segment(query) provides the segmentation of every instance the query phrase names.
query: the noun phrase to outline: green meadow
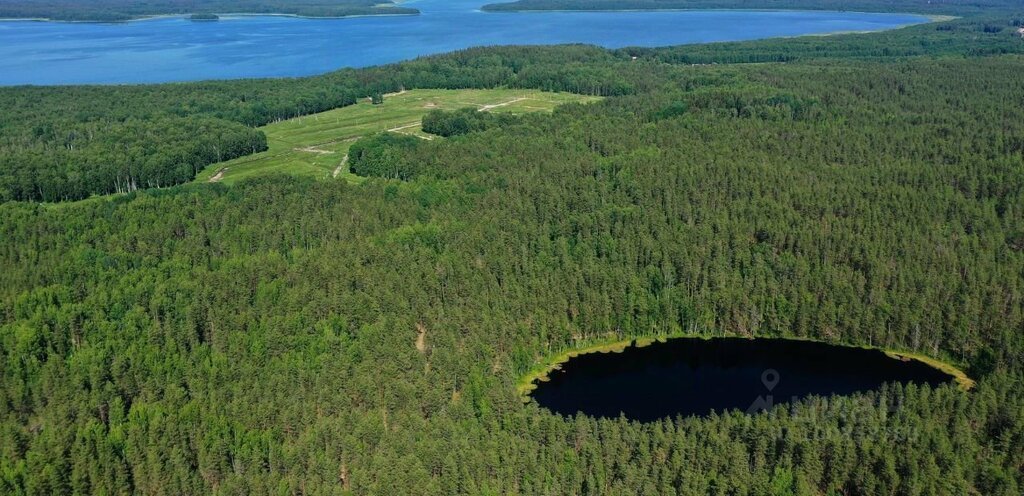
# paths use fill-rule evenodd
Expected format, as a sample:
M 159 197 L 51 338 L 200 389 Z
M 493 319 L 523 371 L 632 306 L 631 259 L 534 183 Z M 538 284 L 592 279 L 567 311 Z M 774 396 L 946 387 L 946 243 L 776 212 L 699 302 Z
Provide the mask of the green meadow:
M 598 97 L 517 89 L 413 90 L 386 95 L 382 104 L 372 105 L 368 99 L 350 106 L 270 124 L 259 128 L 267 135 L 268 151 L 212 165 L 198 175 L 195 181 L 200 182 L 206 181 L 232 183 L 246 178 L 273 173 L 315 177 L 321 179 L 337 178 L 357 182 L 363 179 L 349 172 L 346 162 L 347 152 L 352 143 L 360 137 L 382 131 L 387 131 L 412 135 L 425 139 L 437 138 L 423 132 L 420 127 L 422 116 L 434 109 L 454 110 L 473 106 L 481 111 L 519 113 L 543 111 L 548 112 L 563 103 L 596 101 Z

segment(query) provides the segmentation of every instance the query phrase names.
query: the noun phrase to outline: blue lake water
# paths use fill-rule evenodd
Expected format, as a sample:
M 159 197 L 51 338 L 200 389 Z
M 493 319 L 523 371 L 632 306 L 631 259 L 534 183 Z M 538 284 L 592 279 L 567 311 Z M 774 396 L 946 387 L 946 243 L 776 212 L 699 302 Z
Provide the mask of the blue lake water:
M 927 21 L 922 15 L 803 11 L 556 12 L 492 13 L 478 11 L 484 0 L 419 0 L 404 4 L 421 10 L 422 15 L 325 19 L 306 19 L 276 16 L 227 16 L 216 22 L 195 22 L 182 18 L 160 18 L 122 23 L 84 23 L 0 21 L 0 85 L 31 84 L 133 83 L 236 78 L 298 76 L 317 74 L 344 67 L 365 67 L 481 45 L 588 43 L 611 48 L 630 46 L 659 46 L 852 31 L 883 30 Z

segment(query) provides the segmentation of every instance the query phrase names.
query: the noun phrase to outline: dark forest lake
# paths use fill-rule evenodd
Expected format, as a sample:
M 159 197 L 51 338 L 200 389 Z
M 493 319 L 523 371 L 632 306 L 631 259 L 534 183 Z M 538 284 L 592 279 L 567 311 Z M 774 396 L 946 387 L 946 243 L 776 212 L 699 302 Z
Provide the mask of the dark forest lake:
M 631 420 L 650 421 L 665 417 L 701 415 L 735 409 L 752 413 L 799 398 L 848 394 L 876 389 L 888 382 L 927 384 L 934 386 L 955 381 L 953 375 L 916 359 L 901 359 L 876 349 L 839 346 L 816 342 L 776 339 L 713 338 L 678 338 L 641 347 L 631 345 L 618 353 L 587 353 L 572 358 L 548 374 L 547 381 L 537 381 L 535 390 L 530 395 L 541 406 L 560 414 L 573 415 L 578 412 L 597 417 L 618 417 L 620 413 Z
M 421 11 L 417 16 L 385 16 L 333 19 L 306 19 L 278 16 L 254 16 L 222 15 L 217 22 L 194 22 L 185 17 L 166 17 L 120 23 L 88 23 L 0 21 L 0 85 L 31 84 L 140 83 L 236 78 L 299 76 L 317 74 L 344 67 L 364 67 L 483 45 L 586 43 L 611 48 L 630 46 L 659 46 L 857 31 L 871 31 L 889 29 L 928 21 L 923 15 L 811 11 L 719 11 L 482 13 L 479 8 L 486 0 L 421 0 L 404 3 Z

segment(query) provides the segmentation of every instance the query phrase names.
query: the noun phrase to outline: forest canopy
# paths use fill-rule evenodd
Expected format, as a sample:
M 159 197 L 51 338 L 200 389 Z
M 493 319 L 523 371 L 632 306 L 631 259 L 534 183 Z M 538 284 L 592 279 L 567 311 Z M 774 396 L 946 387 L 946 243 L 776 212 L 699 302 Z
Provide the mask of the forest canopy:
M 408 88 L 525 88 L 605 96 L 617 96 L 649 92 L 665 82 L 660 71 L 651 71 L 652 65 L 667 63 L 675 65 L 851 59 L 864 60 L 895 60 L 909 56 L 977 56 L 1024 52 L 1024 44 L 1016 31 L 1024 15 L 999 15 L 969 18 L 868 35 L 837 35 L 824 40 L 816 37 L 660 48 L 629 48 L 609 51 L 587 46 L 478 48 L 369 69 L 347 69 L 315 77 L 128 86 L 3 87 L 0 95 L 0 200 L 65 201 L 145 187 L 165 186 L 190 181 L 197 171 L 215 162 L 263 150 L 261 132 L 243 127 L 251 127 L 354 104 L 358 99 Z
M 20 18 L 68 21 L 123 21 L 158 15 L 174 15 L 199 14 L 198 19 L 216 19 L 208 15 L 234 13 L 263 14 L 286 14 L 310 17 L 338 17 L 358 15 L 403 14 L 418 14 L 416 9 L 398 6 L 390 0 L 205 0 L 198 2 L 191 0 L 154 0 L 143 2 L 132 0 L 0 0 L 0 18 Z
M 498 2 L 482 6 L 485 11 L 577 10 L 628 10 L 693 9 L 783 9 L 882 12 L 906 12 L 930 14 L 976 14 L 1019 10 L 1021 4 L 1015 0 L 516 0 L 508 2 Z
M 499 114 L 488 112 L 482 112 L 475 108 L 465 108 L 453 111 L 434 110 L 422 118 L 422 128 L 424 132 L 446 137 L 450 137 L 485 130 L 492 127 L 507 126 L 517 121 L 515 116 L 507 114 Z
M 479 48 L 376 68 L 342 71 L 311 78 L 107 87 L 1 88 L 0 96 L 0 342 L 0 494 L 546 494 L 781 495 L 971 494 L 1018 496 L 1024 488 L 1024 316 L 1024 42 L 1016 33 L 1022 14 L 971 17 L 882 33 L 646 49 L 605 50 L 587 46 Z M 974 390 L 902 384 L 840 397 L 812 397 L 754 415 L 733 411 L 649 422 L 557 415 L 521 400 L 515 383 L 545 358 L 596 342 L 668 335 L 799 338 L 912 352 L 956 364 L 978 381 Z M 606 96 L 600 101 L 507 119 L 459 111 L 434 113 L 423 123 L 449 138 L 377 134 L 352 145 L 353 165 L 366 179 L 358 184 L 275 175 L 225 184 L 183 183 L 200 166 L 267 146 L 253 126 L 351 104 L 357 99 L 402 88 L 538 88 Z

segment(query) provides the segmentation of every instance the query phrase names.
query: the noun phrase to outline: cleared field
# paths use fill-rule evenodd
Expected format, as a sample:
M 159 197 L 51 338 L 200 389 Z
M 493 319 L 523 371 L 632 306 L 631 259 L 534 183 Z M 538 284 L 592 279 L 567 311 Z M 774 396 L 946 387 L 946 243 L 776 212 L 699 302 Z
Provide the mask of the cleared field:
M 361 136 L 387 130 L 433 140 L 435 137 L 422 132 L 420 124 L 423 116 L 433 109 L 451 110 L 473 106 L 483 111 L 517 113 L 548 111 L 563 103 L 595 101 L 599 98 L 565 93 L 553 93 L 529 90 L 494 89 L 490 90 L 412 90 L 385 96 L 384 103 L 376 106 L 365 100 L 351 106 L 271 124 L 260 128 L 267 136 L 269 149 L 264 152 L 212 165 L 198 175 L 196 181 L 221 181 L 229 183 L 249 177 L 276 172 L 327 179 L 335 177 L 357 182 L 363 179 L 350 173 L 346 162 L 348 147 Z

